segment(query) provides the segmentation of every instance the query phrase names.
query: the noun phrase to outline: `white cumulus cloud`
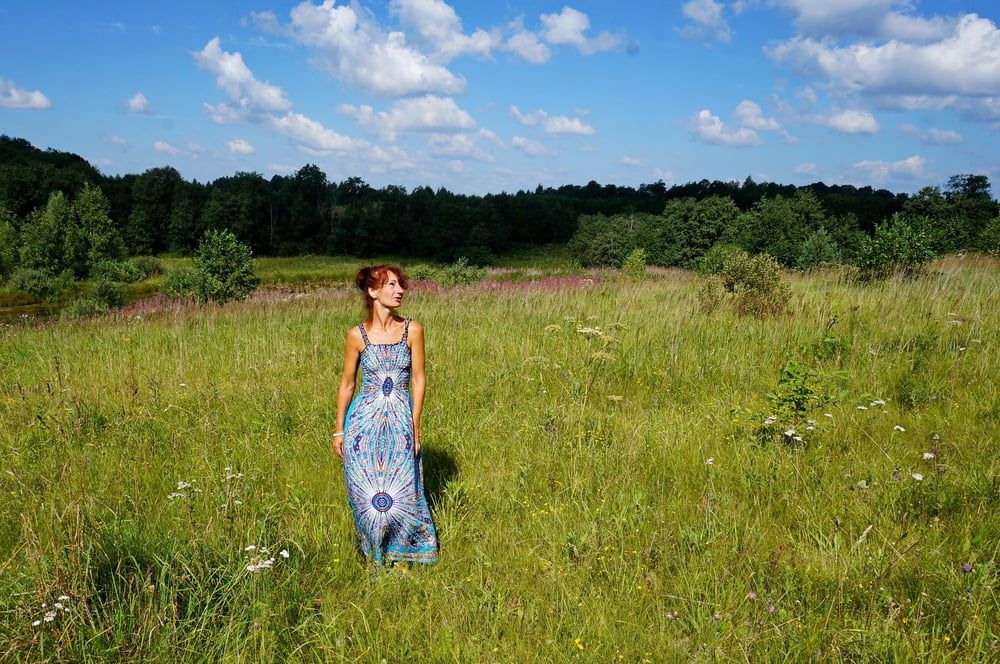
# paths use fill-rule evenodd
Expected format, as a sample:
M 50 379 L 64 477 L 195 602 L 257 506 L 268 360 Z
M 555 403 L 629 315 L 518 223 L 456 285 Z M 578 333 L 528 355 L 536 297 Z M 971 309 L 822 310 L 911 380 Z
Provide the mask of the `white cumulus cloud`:
M 13 82 L 0 79 L 0 108 L 31 109 L 46 109 L 51 107 L 51 102 L 45 94 L 38 90 L 31 91 L 22 89 L 15 86 Z
M 759 144 L 761 140 L 756 131 L 747 127 L 734 127 L 726 124 L 719 117 L 712 114 L 709 109 L 704 109 L 689 119 L 689 129 L 695 136 L 708 143 L 733 146 L 746 146 Z
M 565 5 L 558 14 L 544 14 L 539 17 L 543 27 L 541 34 L 542 38 L 550 44 L 575 46 L 581 53 L 587 55 L 602 51 L 612 50 L 622 42 L 620 37 L 604 31 L 594 38 L 588 37 L 584 34 L 590 27 L 589 15 Z
M 817 123 L 843 133 L 854 134 L 876 134 L 880 128 L 878 122 L 870 112 L 850 109 L 833 112 L 815 117 Z
M 225 142 L 230 152 L 241 154 L 252 154 L 256 152 L 255 147 L 243 139 L 235 139 Z
M 152 110 L 151 104 L 142 92 L 138 92 L 125 102 L 126 108 L 130 113 L 146 114 L 151 112 Z
M 390 140 L 394 140 L 398 134 L 416 131 L 432 131 L 436 132 L 474 129 L 476 125 L 475 121 L 469 113 L 459 107 L 453 98 L 431 95 L 421 97 L 398 100 L 393 103 L 389 111 L 375 112 L 371 106 L 365 105 L 359 106 L 344 104 L 337 107 L 340 112 L 353 118 L 363 127 Z
M 699 39 L 706 38 L 721 42 L 729 42 L 731 38 L 731 31 L 722 14 L 724 8 L 723 4 L 714 0 L 691 0 L 682 5 L 681 10 L 685 17 L 690 20 L 691 24 L 683 28 L 680 32 L 686 37 Z
M 549 154 L 548 150 L 541 144 L 521 136 L 514 136 L 511 142 L 512 146 L 530 156 L 539 156 Z
M 171 155 L 176 157 L 181 154 L 178 148 L 167 142 L 158 140 L 154 142 L 153 147 L 155 151 Z
M 390 12 L 398 17 L 402 25 L 418 44 L 430 50 L 436 58 L 446 61 L 463 54 L 472 54 L 487 56 L 502 41 L 498 30 L 487 31 L 479 28 L 470 34 L 464 34 L 461 20 L 453 8 L 441 0 L 392 0 L 389 6 Z
M 540 109 L 527 113 L 522 113 L 517 106 L 511 105 L 508 112 L 513 119 L 524 126 L 533 127 L 540 126 L 545 133 L 556 135 L 591 135 L 595 133 L 594 128 L 588 123 L 580 118 L 571 118 L 565 115 L 551 116 L 545 111 Z
M 642 165 L 641 160 L 635 158 L 628 155 L 623 155 L 619 160 L 619 164 L 629 167 L 637 167 Z
M 320 123 L 300 113 L 290 112 L 282 116 L 274 116 L 269 118 L 269 124 L 274 131 L 289 138 L 300 145 L 313 150 L 339 152 L 348 152 L 360 150 L 369 146 L 366 142 L 342 135 L 325 127 Z
M 240 53 L 222 51 L 219 38 L 215 37 L 209 41 L 201 51 L 193 54 L 196 63 L 203 68 L 217 75 L 216 83 L 240 109 L 259 111 L 285 111 L 291 109 L 291 104 L 280 87 L 264 82 L 258 81 L 244 62 Z
M 875 182 L 882 183 L 895 178 L 905 178 L 912 179 L 929 177 L 924 168 L 928 161 L 920 156 L 914 155 L 904 159 L 893 162 L 878 160 L 866 160 L 858 162 L 852 165 L 852 170 L 857 174 L 866 177 Z
M 505 45 L 507 49 L 519 56 L 523 59 L 534 64 L 541 64 L 547 62 L 551 56 L 551 49 L 545 44 L 540 41 L 538 35 L 522 28 L 516 32 L 507 40 Z
M 734 114 L 736 118 L 742 126 L 757 130 L 774 131 L 781 129 L 781 126 L 776 119 L 763 117 L 763 113 L 761 107 L 755 102 L 748 100 L 743 100 L 737 107 Z

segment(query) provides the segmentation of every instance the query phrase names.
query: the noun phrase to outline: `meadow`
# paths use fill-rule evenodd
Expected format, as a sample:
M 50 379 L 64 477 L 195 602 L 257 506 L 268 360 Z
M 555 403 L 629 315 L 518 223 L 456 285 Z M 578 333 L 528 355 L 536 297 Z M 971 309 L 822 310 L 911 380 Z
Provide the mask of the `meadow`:
M 402 312 L 427 326 L 428 388 L 423 423 L 425 478 L 442 549 L 438 565 L 372 571 L 356 556 L 341 467 L 330 446 L 346 330 L 363 316 L 358 292 L 336 287 L 265 291 L 246 302 L 218 306 L 160 303 L 93 320 L 0 328 L 0 661 L 343 662 L 1000 661 L 998 580 L 1000 472 L 995 435 L 1000 421 L 1000 260 L 971 254 L 937 259 L 923 278 L 862 286 L 833 270 L 786 274 L 793 292 L 789 313 L 765 321 L 699 308 L 697 274 L 652 268 L 642 281 L 629 281 L 613 270 L 572 275 L 514 264 L 478 285 L 445 289 L 419 284 L 408 293 Z M 318 268 L 291 262 L 274 273 L 298 274 Z

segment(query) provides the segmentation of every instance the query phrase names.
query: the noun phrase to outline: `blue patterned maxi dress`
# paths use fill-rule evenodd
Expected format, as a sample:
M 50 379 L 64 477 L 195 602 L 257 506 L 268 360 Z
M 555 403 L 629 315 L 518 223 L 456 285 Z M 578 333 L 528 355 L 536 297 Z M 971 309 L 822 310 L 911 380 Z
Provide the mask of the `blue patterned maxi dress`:
M 405 319 L 402 341 L 392 344 L 371 344 L 362 323 L 359 327 L 365 346 L 360 355 L 362 387 L 352 401 L 346 414 L 343 453 L 345 481 L 361 550 L 371 560 L 378 562 L 397 561 L 436 562 L 438 551 L 436 533 L 424 493 L 422 459 L 413 451 L 412 400 L 409 393 L 411 351 L 407 344 L 409 319 Z

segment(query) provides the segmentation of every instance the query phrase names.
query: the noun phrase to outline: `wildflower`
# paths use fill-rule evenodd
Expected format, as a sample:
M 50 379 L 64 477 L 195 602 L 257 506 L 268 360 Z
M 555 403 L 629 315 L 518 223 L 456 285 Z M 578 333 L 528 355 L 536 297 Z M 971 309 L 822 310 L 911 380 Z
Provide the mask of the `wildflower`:
M 581 651 L 585 649 L 585 646 L 580 638 L 575 638 L 574 641 L 575 646 Z
M 32 622 L 32 626 L 36 627 L 40 625 L 42 621 L 40 620 L 36 620 Z
M 714 457 L 710 457 L 706 459 L 705 464 L 706 465 L 714 465 L 714 461 L 715 461 Z
M 771 415 L 764 420 L 763 423 L 766 427 L 776 422 L 777 418 L 773 415 Z
M 811 419 L 807 419 L 807 423 L 810 424 L 814 424 L 816 423 L 815 420 Z
M 587 336 L 596 336 L 598 337 L 603 335 L 603 332 L 599 328 L 587 327 L 579 327 L 576 331 L 580 334 Z
M 244 475 L 244 474 L 240 472 L 235 474 L 230 472 L 226 474 L 226 480 L 239 479 L 245 476 Z M 229 470 L 228 467 L 227 470 Z
M 824 416 L 830 418 L 834 417 L 833 416 L 832 413 L 824 413 Z
M 968 573 L 973 571 L 974 567 L 970 564 L 963 564 L 961 568 L 964 573 Z
M 747 595 L 747 599 L 752 600 L 756 600 L 757 596 L 756 592 L 752 591 L 750 591 Z
M 767 612 L 770 614 L 774 614 L 776 611 L 776 607 L 774 604 L 770 604 L 767 608 Z
M 796 432 L 794 428 L 787 429 L 784 433 L 785 436 L 792 437 L 796 435 Z
M 169 494 L 168 494 L 167 498 L 170 500 L 174 500 L 175 499 L 184 497 L 184 494 L 176 492 L 173 493 Z
M 807 432 L 808 431 L 811 431 L 815 429 L 815 427 L 811 425 L 810 425 L 806 427 Z
M 279 555 L 286 559 L 287 559 L 291 556 L 290 555 L 287 549 L 284 549 L 279 552 Z
M 665 612 L 665 617 L 668 619 L 673 619 L 677 617 L 678 613 L 677 611 L 673 610 L 669 610 Z
M 921 482 L 924 478 L 922 474 L 920 473 L 912 473 L 911 477 L 916 480 Z
M 875 406 L 877 405 L 879 406 L 887 404 L 885 400 L 878 399 L 878 400 L 871 401 L 870 404 L 871 406 Z
M 545 332 L 550 333 L 554 333 L 559 332 L 563 329 L 560 325 L 556 324 L 551 324 L 544 327 Z
M 253 551 L 257 549 L 256 545 L 251 544 L 244 548 L 244 551 Z
M 71 600 L 70 599 L 70 597 L 66 595 L 61 595 L 57 598 L 59 602 Z
M 923 452 L 922 457 L 925 460 L 929 460 L 935 458 L 935 454 L 932 452 Z
M 56 618 L 57 612 L 54 610 L 49 610 L 44 616 L 44 622 L 52 622 Z
M 176 487 L 178 491 L 190 488 L 191 484 L 189 482 L 185 481 L 179 481 Z
M 905 428 L 900 425 L 895 425 L 894 427 L 894 431 L 904 432 L 906 431 Z
M 856 485 L 857 488 L 863 490 L 867 489 L 869 485 L 868 484 L 866 480 L 862 479 L 862 480 L 858 481 Z
M 860 405 L 856 407 L 859 410 L 865 410 L 869 409 L 867 407 L 863 405 Z

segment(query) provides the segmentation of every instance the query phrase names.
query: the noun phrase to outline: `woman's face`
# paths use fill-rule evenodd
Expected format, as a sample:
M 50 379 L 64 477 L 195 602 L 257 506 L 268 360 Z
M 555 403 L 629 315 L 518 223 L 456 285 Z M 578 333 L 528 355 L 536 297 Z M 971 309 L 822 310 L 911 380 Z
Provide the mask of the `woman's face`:
M 398 308 L 401 304 L 403 294 L 405 290 L 399 282 L 399 277 L 392 271 L 388 271 L 385 284 L 380 289 L 369 289 L 369 294 L 377 301 L 387 308 L 391 310 Z

